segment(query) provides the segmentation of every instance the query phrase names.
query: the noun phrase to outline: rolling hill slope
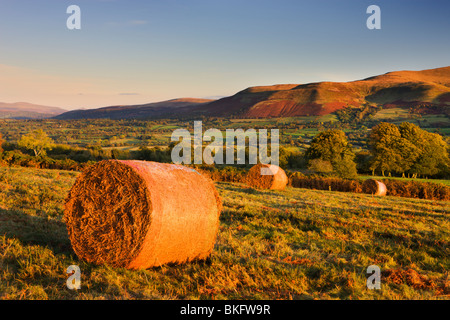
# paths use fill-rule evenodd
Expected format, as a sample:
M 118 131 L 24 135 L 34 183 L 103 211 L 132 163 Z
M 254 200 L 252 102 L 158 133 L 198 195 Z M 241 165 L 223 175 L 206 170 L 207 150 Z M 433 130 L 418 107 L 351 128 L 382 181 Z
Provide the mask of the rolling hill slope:
M 119 106 L 115 106 L 105 107 L 97 109 L 79 110 L 70 111 L 55 117 L 57 119 L 98 119 L 102 118 L 117 119 L 136 119 L 156 117 L 164 115 L 168 116 L 168 117 L 176 115 L 183 111 L 183 109 L 195 107 L 202 104 L 213 101 L 212 100 L 205 99 L 183 98 L 181 99 L 177 99 L 141 105 Z
M 381 105 L 385 108 L 424 106 L 426 112 L 432 112 L 425 108 L 434 107 L 433 113 L 450 114 L 450 67 L 439 68 L 420 71 L 399 71 L 350 82 L 322 82 L 303 84 L 286 84 L 250 87 L 231 96 L 216 100 L 184 98 L 149 104 L 130 106 L 116 106 L 97 109 L 71 111 L 55 117 L 59 119 L 76 119 L 101 118 L 120 119 L 135 118 L 140 119 L 160 117 L 194 117 L 203 115 L 208 116 L 254 118 L 305 116 L 320 116 L 329 114 L 348 107 L 358 107 L 369 104 Z
M 4 103 L 0 102 L 0 119 L 39 119 L 53 117 L 66 112 L 66 110 L 59 108 L 55 107 L 51 107 L 33 104 L 24 102 L 10 103 Z
M 450 104 L 450 67 L 420 71 L 405 71 L 393 72 L 357 81 L 338 83 L 340 82 L 322 82 L 299 85 L 291 84 L 248 88 L 232 96 L 215 101 L 198 108 L 198 110 L 212 115 L 221 116 L 233 115 L 251 118 L 268 117 L 280 117 L 318 115 L 325 115 L 349 106 L 358 107 L 363 104 L 372 103 L 388 107 L 402 107 L 420 105 L 433 105 L 448 108 Z
M 248 189 L 245 184 L 218 182 L 214 183 L 223 203 L 217 240 L 209 263 L 195 261 L 180 265 L 176 264 L 145 270 L 130 271 L 105 265 L 96 265 L 79 260 L 72 249 L 63 216 L 65 199 L 79 173 L 68 171 L 0 167 L 0 237 L 0 254 L 2 265 L 0 276 L 0 299 L 46 299 L 53 300 L 86 299 L 169 299 L 239 300 L 252 299 L 343 299 L 347 300 L 388 299 L 448 299 L 450 288 L 448 284 L 450 212 L 449 202 L 395 197 L 374 197 L 370 195 L 287 187 L 284 191 Z M 65 285 L 65 269 L 72 264 L 79 265 L 82 272 L 82 294 L 73 290 L 54 290 Z M 367 266 L 377 264 L 382 270 L 382 290 L 367 290 Z

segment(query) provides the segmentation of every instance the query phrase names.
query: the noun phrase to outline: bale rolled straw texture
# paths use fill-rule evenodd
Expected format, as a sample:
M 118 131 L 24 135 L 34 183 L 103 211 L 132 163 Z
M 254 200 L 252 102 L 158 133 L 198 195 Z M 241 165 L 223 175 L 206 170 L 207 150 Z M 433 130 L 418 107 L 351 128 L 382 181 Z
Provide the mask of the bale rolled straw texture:
M 367 179 L 369 180 L 365 180 L 362 186 L 362 192 L 365 193 L 374 195 L 379 196 L 385 196 L 387 192 L 387 189 L 385 184 L 379 181 L 372 179 Z
M 260 189 L 283 190 L 288 183 L 288 178 L 285 172 L 279 166 L 266 164 L 257 164 L 250 169 L 246 177 L 246 181 L 248 185 L 254 188 Z
M 183 166 L 142 161 L 128 161 L 106 160 L 89 167 L 78 177 L 67 198 L 65 206 L 65 220 L 73 249 L 80 259 L 96 264 L 106 264 L 116 267 L 124 267 L 130 269 L 144 269 L 170 263 L 181 263 L 209 257 L 213 249 L 219 224 L 219 216 L 222 208 L 221 201 L 212 181 L 192 169 Z

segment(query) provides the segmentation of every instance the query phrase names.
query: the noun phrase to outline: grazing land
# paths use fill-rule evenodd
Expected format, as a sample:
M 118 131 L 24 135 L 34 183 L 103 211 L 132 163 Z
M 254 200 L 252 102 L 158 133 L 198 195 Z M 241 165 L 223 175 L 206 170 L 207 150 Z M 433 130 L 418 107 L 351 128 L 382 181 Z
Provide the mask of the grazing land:
M 48 170 L 0 167 L 0 299 L 448 299 L 450 292 L 450 233 L 450 202 L 393 197 L 374 197 L 370 195 L 292 188 L 281 191 L 261 191 L 249 188 L 243 184 L 218 182 L 216 185 L 224 204 L 216 246 L 209 260 L 137 271 L 93 265 L 78 260 L 71 248 L 63 218 L 64 199 L 79 173 L 75 171 Z M 66 268 L 74 264 L 81 268 L 81 290 L 73 291 L 66 287 Z M 371 265 L 378 265 L 382 271 L 381 290 L 370 290 L 366 288 L 367 268 Z

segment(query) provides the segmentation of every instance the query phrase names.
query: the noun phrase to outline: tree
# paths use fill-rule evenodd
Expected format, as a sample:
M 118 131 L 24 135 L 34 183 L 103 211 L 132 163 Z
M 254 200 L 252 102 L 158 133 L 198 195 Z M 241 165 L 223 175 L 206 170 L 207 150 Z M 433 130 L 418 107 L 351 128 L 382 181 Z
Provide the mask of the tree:
M 321 132 L 314 137 L 309 148 L 306 152 L 305 155 L 311 165 L 315 164 L 310 162 L 317 158 L 331 163 L 334 173 L 343 178 L 353 178 L 357 177 L 356 164 L 354 161 L 355 155 L 347 139 L 344 132 L 340 130 L 335 129 Z
M 421 129 L 417 126 L 408 122 L 404 122 L 398 126 L 388 123 L 381 123 L 374 127 L 369 137 L 369 143 L 372 154 L 370 167 L 373 174 L 375 170 L 380 170 L 383 176 L 386 171 L 400 173 L 410 173 L 417 177 L 418 174 L 425 175 L 434 175 L 447 168 L 449 163 L 448 148 L 446 143 L 439 134 L 431 133 Z
M 324 174 L 328 174 L 333 172 L 333 167 L 330 161 L 323 160 L 319 158 L 315 159 L 313 159 L 309 161 L 309 164 L 308 169 L 313 171 L 317 173 Z
M 28 134 L 22 136 L 18 142 L 18 146 L 26 149 L 33 150 L 35 156 L 45 156 L 47 150 L 51 149 L 54 145 L 53 140 L 41 129 L 32 132 Z
M 416 154 L 414 157 L 414 161 L 409 169 L 410 173 L 417 175 L 417 174 L 426 175 L 434 175 L 445 169 L 449 164 L 448 145 L 439 134 L 429 132 L 421 129 L 417 126 L 411 123 L 404 122 L 399 127 L 402 137 L 406 139 L 416 146 Z
M 374 174 L 375 170 L 379 169 L 384 177 L 386 171 L 391 172 L 403 173 L 405 170 L 405 166 L 406 162 L 401 151 L 403 147 L 407 150 L 404 152 L 409 154 L 414 153 L 413 149 L 413 145 L 409 144 L 402 138 L 398 127 L 394 124 L 382 122 L 373 128 L 369 136 L 369 144 L 373 157 L 371 161 L 370 169 L 372 170 L 372 174 Z
M 0 153 L 4 152 L 3 151 L 2 144 L 3 146 L 4 141 L 1 134 L 0 135 Z

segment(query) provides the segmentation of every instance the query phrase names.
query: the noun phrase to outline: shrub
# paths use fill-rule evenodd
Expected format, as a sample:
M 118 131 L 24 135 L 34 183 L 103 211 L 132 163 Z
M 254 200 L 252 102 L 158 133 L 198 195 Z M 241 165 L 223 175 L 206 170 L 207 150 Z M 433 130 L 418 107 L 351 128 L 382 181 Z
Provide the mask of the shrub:
M 196 170 L 203 174 L 204 174 L 210 178 L 215 181 L 228 182 L 234 182 L 245 183 L 246 175 L 246 170 L 234 167 L 230 167 L 218 168 L 213 166 L 201 165 L 193 166 Z
M 405 181 L 389 179 L 384 179 L 383 182 L 387 188 L 387 195 L 405 197 L 426 199 L 433 200 L 439 200 L 450 201 L 450 187 L 442 184 L 438 184 L 430 182 L 419 182 L 411 180 Z
M 389 179 L 383 179 L 382 181 L 386 186 L 388 196 L 394 196 L 435 200 L 450 201 L 450 187 L 442 184 L 438 184 L 430 182 L 419 182 L 411 180 L 406 181 Z M 289 184 L 291 187 L 336 191 L 362 193 L 362 184 L 359 180 L 345 179 L 333 177 L 305 176 L 299 173 L 288 173 L 289 180 Z
M 358 192 L 358 193 L 362 191 L 360 182 L 356 180 L 352 180 L 333 177 L 305 176 L 295 175 L 291 175 L 290 180 L 290 186 L 298 188 L 306 188 L 320 190 L 338 191 L 345 192 Z

